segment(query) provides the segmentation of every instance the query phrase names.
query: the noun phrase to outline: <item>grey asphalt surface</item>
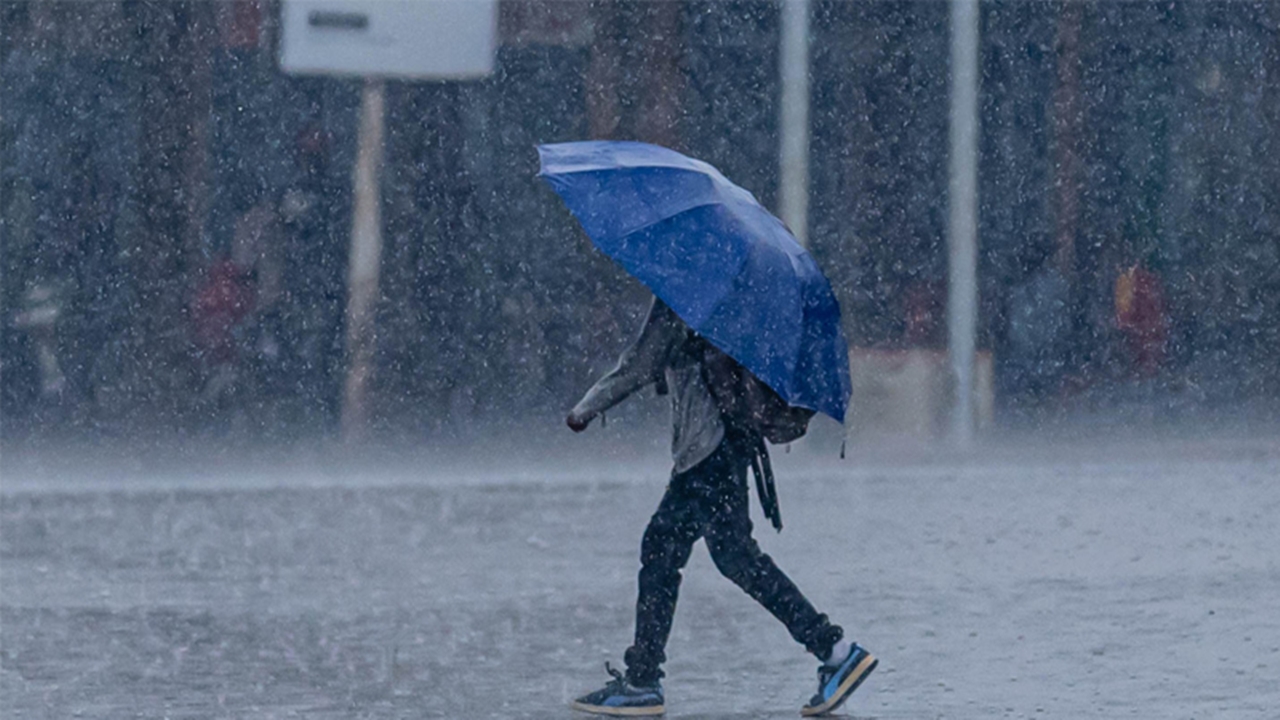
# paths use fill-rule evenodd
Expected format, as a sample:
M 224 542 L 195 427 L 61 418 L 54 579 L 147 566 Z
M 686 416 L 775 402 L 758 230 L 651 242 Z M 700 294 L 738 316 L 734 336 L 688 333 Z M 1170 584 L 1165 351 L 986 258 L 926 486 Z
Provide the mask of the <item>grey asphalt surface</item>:
M 514 456 L 477 459 L 475 474 L 425 455 L 395 466 L 347 468 L 291 460 L 287 473 L 267 459 L 225 459 L 199 473 L 118 464 L 109 470 L 68 462 L 5 459 L 0 497 L 0 708 L 5 718 L 571 718 L 568 700 L 603 683 L 605 660 L 618 664 L 630 637 L 640 534 L 664 487 L 664 454 L 648 447 L 587 467 L 557 459 L 505 473 Z M 819 607 L 883 660 L 843 713 L 858 718 L 1275 718 L 1280 707 L 1280 440 L 1152 443 L 1136 451 L 1078 445 L 1035 453 L 989 452 L 953 461 L 944 455 L 868 454 L 839 463 L 826 452 L 775 455 L 785 531 L 775 535 L 752 504 L 758 540 Z M 814 687 L 815 665 L 775 621 L 717 573 L 700 544 L 687 571 L 668 654 L 668 717 L 793 718 Z

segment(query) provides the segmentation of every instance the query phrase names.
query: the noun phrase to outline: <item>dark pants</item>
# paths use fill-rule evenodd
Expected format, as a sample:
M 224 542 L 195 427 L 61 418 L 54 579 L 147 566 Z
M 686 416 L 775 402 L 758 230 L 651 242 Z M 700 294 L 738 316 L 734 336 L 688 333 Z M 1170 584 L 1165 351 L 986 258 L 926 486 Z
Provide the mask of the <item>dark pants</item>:
M 712 455 L 688 471 L 673 475 L 662 501 L 650 521 L 643 537 L 634 645 L 625 652 L 628 680 L 635 685 L 650 686 L 663 676 L 660 666 L 666 659 L 664 649 L 670 630 L 683 569 L 697 540 L 704 536 L 711 556 L 718 570 L 784 623 L 793 638 L 819 657 L 826 657 L 843 635 L 841 627 L 831 624 L 826 615 L 820 614 L 752 538 L 747 480 L 749 457 L 742 443 L 727 437 Z

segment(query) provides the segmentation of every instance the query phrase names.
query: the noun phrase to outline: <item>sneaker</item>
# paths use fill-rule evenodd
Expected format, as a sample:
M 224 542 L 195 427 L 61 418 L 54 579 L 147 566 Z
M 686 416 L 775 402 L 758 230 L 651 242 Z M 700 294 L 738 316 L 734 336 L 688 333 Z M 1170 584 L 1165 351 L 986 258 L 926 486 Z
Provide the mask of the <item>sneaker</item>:
M 571 703 L 571 708 L 588 713 L 616 716 L 642 716 L 661 715 L 665 712 L 663 691 L 659 683 L 646 687 L 638 687 L 630 684 L 623 674 L 606 663 L 606 669 L 614 678 L 601 690 L 582 696 Z
M 836 665 L 821 665 L 818 671 L 819 680 L 818 691 L 801 711 L 801 716 L 815 716 L 829 714 L 838 708 L 879 664 L 877 659 L 857 644 L 853 644 L 848 655 Z

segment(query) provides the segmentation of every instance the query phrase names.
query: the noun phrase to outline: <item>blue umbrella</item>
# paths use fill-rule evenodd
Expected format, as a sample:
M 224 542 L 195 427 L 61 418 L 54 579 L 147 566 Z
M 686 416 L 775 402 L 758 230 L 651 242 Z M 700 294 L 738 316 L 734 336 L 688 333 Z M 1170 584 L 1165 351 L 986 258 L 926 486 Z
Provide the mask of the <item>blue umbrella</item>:
M 754 373 L 791 405 L 820 411 L 843 423 L 850 394 L 848 352 L 841 328 L 839 307 L 829 283 L 815 262 L 778 219 L 765 210 L 750 193 L 732 183 L 710 165 L 662 147 L 636 142 L 592 141 L 539 145 L 540 173 L 564 201 L 596 246 L 651 289 L 695 331 Z

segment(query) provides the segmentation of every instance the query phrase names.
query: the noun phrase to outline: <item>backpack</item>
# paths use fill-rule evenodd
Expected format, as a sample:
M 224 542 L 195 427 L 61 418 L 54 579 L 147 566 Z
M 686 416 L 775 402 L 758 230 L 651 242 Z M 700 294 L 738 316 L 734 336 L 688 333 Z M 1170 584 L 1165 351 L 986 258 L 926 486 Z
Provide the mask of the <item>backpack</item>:
M 808 423 L 815 414 L 813 410 L 790 405 L 773 389 L 731 357 L 708 342 L 702 341 L 702 356 L 703 377 L 709 391 L 728 423 L 775 444 L 789 443 L 802 437 L 807 431 Z

